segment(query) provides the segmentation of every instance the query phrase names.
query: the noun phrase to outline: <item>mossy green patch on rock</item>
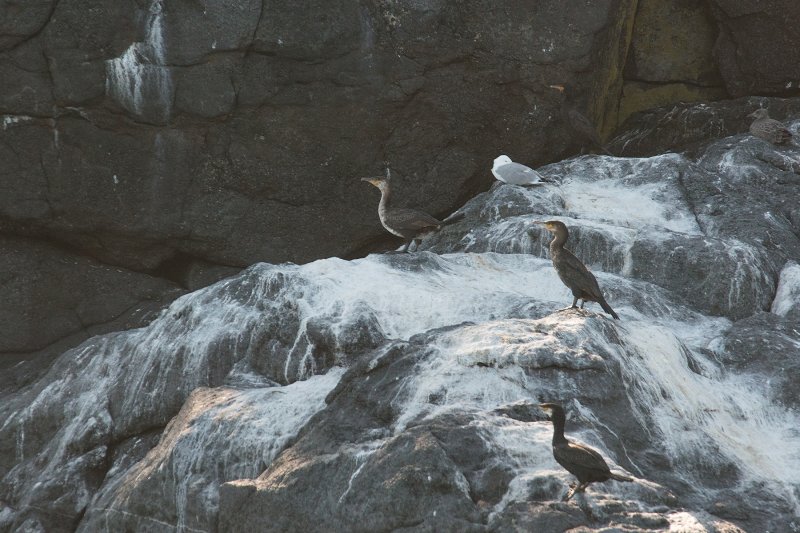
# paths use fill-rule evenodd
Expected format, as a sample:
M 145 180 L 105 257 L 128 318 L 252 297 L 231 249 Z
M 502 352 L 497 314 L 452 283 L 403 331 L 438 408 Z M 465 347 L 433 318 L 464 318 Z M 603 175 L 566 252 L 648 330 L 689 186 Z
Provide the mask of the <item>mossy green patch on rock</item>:
M 723 87 L 704 87 L 682 83 L 654 84 L 635 82 L 626 82 L 623 86 L 622 95 L 620 100 L 618 118 L 620 124 L 631 115 L 639 111 L 658 107 L 672 103 L 681 102 L 713 101 L 725 98 L 726 93 Z
M 650 82 L 690 82 L 695 84 L 717 86 L 722 84 L 713 56 L 713 48 L 718 30 L 709 16 L 704 2 L 697 0 L 678 0 L 670 2 L 659 0 L 639 0 L 628 62 L 624 78 Z
M 617 126 L 618 107 L 622 92 L 623 78 L 622 74 L 631 41 L 639 0 L 622 0 L 618 5 L 617 10 L 618 16 L 614 18 L 615 24 L 614 30 L 608 32 L 609 37 L 605 47 L 600 48 L 608 51 L 602 59 L 605 74 L 600 76 L 597 82 L 597 89 L 596 96 L 591 100 L 589 112 L 596 120 L 598 134 L 603 139 L 607 138 Z

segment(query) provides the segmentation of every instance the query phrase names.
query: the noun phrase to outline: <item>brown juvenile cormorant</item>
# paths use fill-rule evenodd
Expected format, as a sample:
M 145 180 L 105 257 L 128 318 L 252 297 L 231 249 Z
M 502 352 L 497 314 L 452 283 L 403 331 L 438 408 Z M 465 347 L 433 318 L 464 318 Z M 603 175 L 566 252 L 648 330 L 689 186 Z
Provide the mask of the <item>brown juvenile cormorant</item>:
M 774 144 L 785 144 L 789 142 L 793 135 L 784 127 L 782 123 L 769 117 L 768 109 L 760 108 L 747 116 L 755 119 L 750 126 L 749 131 L 756 136 Z
M 427 213 L 414 209 L 393 207 L 390 205 L 391 199 L 391 175 L 387 168 L 386 177 L 361 178 L 381 190 L 381 197 L 378 209 L 379 219 L 386 230 L 395 235 L 407 240 L 401 252 L 407 252 L 412 242 L 415 241 L 418 246 L 422 238 L 428 234 L 437 231 L 442 227 L 458 221 L 464 217 L 463 213 L 452 215 L 442 222 Z
M 565 416 L 564 411 L 561 405 L 552 403 L 539 404 L 542 409 L 549 412 L 554 428 L 552 443 L 553 454 L 556 461 L 577 478 L 579 483 L 573 486 L 562 501 L 568 501 L 576 492 L 583 492 L 591 482 L 602 482 L 612 479 L 619 481 L 632 482 L 633 478 L 619 474 L 612 473 L 602 456 L 595 450 L 585 445 L 571 441 L 564 436 Z
M 612 155 L 603 144 L 594 125 L 588 118 L 575 108 L 568 90 L 564 85 L 549 85 L 550 88 L 558 90 L 563 96 L 562 106 L 561 111 L 563 119 L 577 135 L 582 145 L 581 149 L 583 150 L 583 144 L 588 141 L 593 147 L 597 148 L 608 155 Z
M 574 298 L 572 305 L 573 308 L 577 307 L 577 300 L 582 300 L 581 307 L 583 309 L 586 301 L 593 301 L 599 303 L 605 312 L 609 314 L 615 319 L 620 320 L 618 316 L 606 301 L 595 277 L 586 267 L 572 252 L 564 247 L 569 235 L 566 225 L 559 221 L 552 220 L 544 222 L 534 220 L 534 224 L 544 225 L 546 229 L 554 235 L 549 247 L 551 259 L 559 277 L 566 286 L 572 291 Z

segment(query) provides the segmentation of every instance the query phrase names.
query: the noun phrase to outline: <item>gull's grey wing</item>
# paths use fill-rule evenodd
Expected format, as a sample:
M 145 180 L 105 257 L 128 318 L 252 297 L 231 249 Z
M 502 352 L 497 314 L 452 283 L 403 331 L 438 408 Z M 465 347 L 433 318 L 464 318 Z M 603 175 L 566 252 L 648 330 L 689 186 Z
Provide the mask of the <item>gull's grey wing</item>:
M 518 185 L 524 185 L 538 183 L 542 182 L 542 178 L 540 174 L 534 170 L 524 165 L 512 162 L 508 164 L 500 166 L 494 171 L 497 178 L 506 183 Z

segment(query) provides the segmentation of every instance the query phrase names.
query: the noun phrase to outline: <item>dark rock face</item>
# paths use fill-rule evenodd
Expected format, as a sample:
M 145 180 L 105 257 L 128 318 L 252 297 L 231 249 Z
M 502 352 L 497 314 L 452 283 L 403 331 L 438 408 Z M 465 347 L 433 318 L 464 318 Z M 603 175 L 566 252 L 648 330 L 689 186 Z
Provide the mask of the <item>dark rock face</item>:
M 736 0 L 711 0 L 709 3 L 720 30 L 714 51 L 721 73 L 729 93 L 735 97 L 751 94 L 796 94 L 800 87 L 800 52 L 796 45 L 800 37 L 800 11 L 792 0 L 745 1 Z
M 0 292 L 4 304 L 0 311 L 0 394 L 4 394 L 40 377 L 40 371 L 65 350 L 93 336 L 112 331 L 137 327 L 147 324 L 164 305 L 184 292 L 180 287 L 165 280 L 107 266 L 61 249 L 25 239 L 1 238 L 0 243 L 0 272 L 11 273 L 0 280 Z
M 770 393 L 775 400 L 793 409 L 800 407 L 800 398 L 797 393 L 798 381 L 800 374 L 800 360 L 797 356 L 796 350 L 800 339 L 800 333 L 796 322 L 771 313 L 760 313 L 736 323 L 734 328 L 724 337 L 724 342 L 727 355 L 723 361 L 733 368 L 761 375 L 769 385 Z
M 636 18 L 623 76 L 625 80 L 619 105 L 619 122 L 623 122 L 632 113 L 678 102 L 706 101 L 724 99 L 727 95 L 712 52 L 719 30 L 709 11 L 707 3 L 703 0 L 684 0 L 669 2 L 657 0 L 638 0 Z
M 558 102 L 546 84 L 569 80 L 582 92 L 601 81 L 583 73 L 588 65 L 610 61 L 595 52 L 596 42 L 610 40 L 612 21 L 624 18 L 630 2 L 610 0 L 571 10 L 560 2 L 500 5 L 482 0 L 456 6 L 442 1 L 408 6 L 347 0 L 305 3 L 303 7 L 268 1 L 185 4 L 160 0 L 109 5 L 91 0 L 69 0 L 53 5 L 45 1 L 25 13 L 30 20 L 13 26 L 3 57 L 7 75 L 0 91 L 0 111 L 5 112 L 3 182 L 9 184 L 0 212 L 9 228 L 66 242 L 105 261 L 137 269 L 151 269 L 179 253 L 220 264 L 244 266 L 260 260 L 301 262 L 356 250 L 380 232 L 374 212 L 376 197 L 354 178 L 378 170 L 387 160 L 400 176 L 398 198 L 439 214 L 490 181 L 489 164 L 501 149 L 535 162 L 567 148 L 552 144 L 546 130 L 560 127 L 553 112 Z

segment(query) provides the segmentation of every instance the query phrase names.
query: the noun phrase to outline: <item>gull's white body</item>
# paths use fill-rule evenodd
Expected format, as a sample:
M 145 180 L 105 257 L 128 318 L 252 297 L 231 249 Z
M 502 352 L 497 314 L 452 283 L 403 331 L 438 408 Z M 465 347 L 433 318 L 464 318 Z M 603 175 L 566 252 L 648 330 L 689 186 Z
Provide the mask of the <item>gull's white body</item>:
M 542 176 L 534 170 L 524 165 L 512 162 L 510 158 L 504 154 L 495 159 L 491 170 L 495 178 L 505 183 L 517 185 L 534 185 L 543 183 Z

